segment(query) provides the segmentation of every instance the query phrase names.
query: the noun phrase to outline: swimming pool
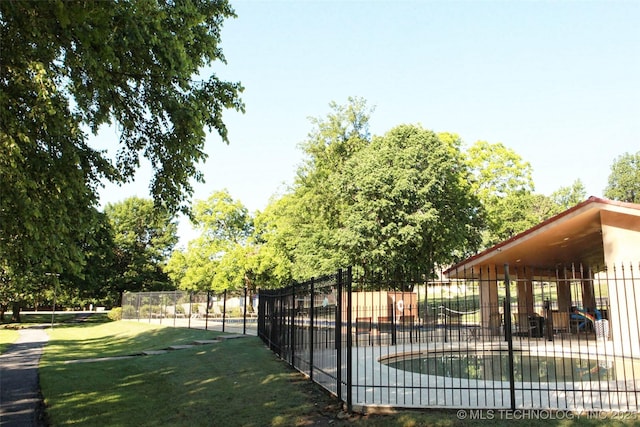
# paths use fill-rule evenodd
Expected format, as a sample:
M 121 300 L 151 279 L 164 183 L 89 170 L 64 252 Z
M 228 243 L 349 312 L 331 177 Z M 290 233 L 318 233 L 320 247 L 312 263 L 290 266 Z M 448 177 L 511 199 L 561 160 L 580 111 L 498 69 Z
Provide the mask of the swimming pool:
M 640 364 L 637 360 L 632 362 L 620 358 L 588 356 L 564 357 L 549 355 L 530 354 L 525 352 L 515 352 L 513 357 L 515 382 L 573 382 L 614 380 L 622 375 L 633 377 L 640 374 Z M 477 352 L 448 352 L 432 352 L 407 355 L 390 356 L 380 360 L 383 364 L 395 369 L 422 374 L 473 380 L 498 381 L 509 381 L 510 375 L 508 356 L 506 352 L 487 351 Z

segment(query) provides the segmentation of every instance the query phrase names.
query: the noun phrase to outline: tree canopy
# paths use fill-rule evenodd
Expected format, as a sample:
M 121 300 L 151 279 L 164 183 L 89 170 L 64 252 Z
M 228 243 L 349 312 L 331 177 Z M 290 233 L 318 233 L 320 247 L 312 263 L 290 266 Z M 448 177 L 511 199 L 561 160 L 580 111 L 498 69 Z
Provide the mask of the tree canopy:
M 615 200 L 634 203 L 640 203 L 640 151 L 634 154 L 626 153 L 620 156 L 613 162 L 604 195 L 609 198 Z
M 488 247 L 530 227 L 535 224 L 525 218 L 528 207 L 532 204 L 531 196 L 534 190 L 531 165 L 525 161 L 514 151 L 501 143 L 491 143 L 484 141 L 477 141 L 467 151 L 467 160 L 471 170 L 473 191 L 479 198 L 486 212 L 487 223 L 483 238 L 483 246 Z
M 240 84 L 221 80 L 213 73 L 199 76 L 203 67 L 225 60 L 220 45 L 223 20 L 236 16 L 227 1 L 192 0 L 181 2 L 161 2 L 142 0 L 85 2 L 75 1 L 16 1 L 0 2 L 0 192 L 0 266 L 5 277 L 30 274 L 40 276 L 71 271 L 79 273 L 82 268 L 84 255 L 77 243 L 91 237 L 95 224 L 93 209 L 97 203 L 97 190 L 102 179 L 120 182 L 131 180 L 142 156 L 149 160 L 155 172 L 150 188 L 156 204 L 171 212 L 187 208 L 186 202 L 192 193 L 191 179 L 203 180 L 196 164 L 205 160 L 204 144 L 207 130 L 216 131 L 224 142 L 228 142 L 227 130 L 222 119 L 225 109 L 243 110 Z M 89 146 L 88 135 L 107 125 L 115 126 L 119 134 L 118 154 L 114 160 Z
M 143 199 L 136 197 L 131 197 L 119 203 L 109 204 L 105 207 L 105 214 L 113 231 L 114 255 L 114 262 L 109 278 L 111 291 L 117 295 L 124 291 L 145 291 L 169 289 L 174 289 L 164 270 L 165 263 L 177 242 L 177 226 L 169 212 L 158 209 L 150 199 Z
M 173 281 L 182 289 L 223 291 L 229 289 L 244 287 L 247 268 L 248 247 L 247 242 L 253 230 L 253 221 L 246 208 L 230 196 L 227 190 L 214 192 L 207 200 L 197 200 L 194 206 L 193 224 L 199 236 L 189 242 L 186 250 L 174 252 L 165 269 Z
M 349 159 L 344 172 L 339 179 L 345 201 L 343 212 L 343 226 L 337 236 L 337 243 L 347 254 L 349 263 L 375 269 L 406 269 L 430 273 L 434 266 L 454 261 L 456 257 L 473 252 L 478 247 L 481 222 L 479 201 L 472 193 L 468 183 L 469 171 L 464 162 L 458 139 L 441 139 L 433 132 L 414 125 L 402 125 L 391 130 L 381 137 L 374 137 L 372 142 Z

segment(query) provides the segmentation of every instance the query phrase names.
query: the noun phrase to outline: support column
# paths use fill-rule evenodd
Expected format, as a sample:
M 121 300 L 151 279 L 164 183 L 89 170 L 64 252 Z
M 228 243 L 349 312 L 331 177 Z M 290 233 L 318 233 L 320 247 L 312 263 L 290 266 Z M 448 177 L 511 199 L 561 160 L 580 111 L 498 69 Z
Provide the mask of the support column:
M 515 274 L 519 276 L 514 279 L 517 280 L 517 299 L 518 313 L 520 314 L 525 313 L 530 315 L 534 313 L 533 286 L 533 276 L 531 268 L 526 270 L 516 270 Z
M 488 266 L 480 270 L 480 295 L 481 317 L 481 327 L 490 335 L 500 335 L 501 316 L 499 310 L 500 306 L 498 299 L 497 286 L 497 272 L 495 266 Z
M 597 308 L 593 283 L 593 277 L 591 277 L 591 271 L 587 271 L 582 273 L 581 284 L 582 302 L 582 306 L 585 308 L 593 309 Z
M 572 277 L 569 277 L 566 269 L 562 271 L 562 277 L 558 277 L 557 288 L 557 296 L 558 312 L 569 312 L 572 304 L 571 297 L 571 281 Z

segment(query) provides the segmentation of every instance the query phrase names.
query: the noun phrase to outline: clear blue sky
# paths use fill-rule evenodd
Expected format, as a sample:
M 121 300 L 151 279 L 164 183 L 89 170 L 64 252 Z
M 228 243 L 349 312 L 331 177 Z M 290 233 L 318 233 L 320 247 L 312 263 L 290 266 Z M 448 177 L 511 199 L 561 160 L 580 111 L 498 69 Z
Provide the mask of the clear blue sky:
M 602 196 L 613 160 L 623 153 L 640 151 L 640 1 L 556 2 L 456 1 L 232 1 L 239 18 L 225 22 L 222 34 L 222 48 L 229 64 L 213 64 L 211 70 L 224 79 L 243 82 L 246 114 L 228 112 L 225 116 L 231 142 L 227 147 L 215 133 L 208 138 L 209 160 L 202 166 L 207 184 L 197 184 L 194 199 L 203 199 L 223 187 L 252 211 L 264 209 L 270 197 L 290 184 L 303 155 L 297 146 L 312 128 L 307 118 L 326 116 L 331 100 L 343 104 L 349 96 L 364 97 L 375 109 L 371 121 L 372 134 L 381 134 L 402 123 L 420 124 L 432 130 L 458 133 L 468 146 L 479 140 L 501 142 L 512 149 L 533 166 L 536 192 L 548 194 L 581 178 L 589 195 Z M 120 188 L 109 185 L 102 193 L 102 203 L 116 202 L 133 195 L 148 197 L 149 172 L 143 168 L 134 183 Z M 107 131 L 96 140 L 97 146 L 108 146 L 111 139 Z

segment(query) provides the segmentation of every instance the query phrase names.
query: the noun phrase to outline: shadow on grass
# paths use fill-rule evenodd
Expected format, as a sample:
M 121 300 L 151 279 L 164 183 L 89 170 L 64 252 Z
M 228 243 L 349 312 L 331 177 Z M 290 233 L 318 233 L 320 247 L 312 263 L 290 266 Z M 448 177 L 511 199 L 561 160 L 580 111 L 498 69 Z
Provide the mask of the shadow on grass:
M 509 425 L 578 427 L 602 425 L 627 426 L 636 425 L 633 421 L 566 419 L 549 420 L 477 419 L 459 419 L 457 411 L 436 410 L 418 411 L 394 411 L 388 415 L 348 415 L 341 412 L 342 405 L 296 371 L 292 370 L 267 349 L 257 337 L 248 337 L 179 350 L 156 356 L 143 356 L 125 359 L 66 365 L 66 359 L 130 354 L 142 348 L 160 347 L 214 337 L 221 334 L 210 331 L 153 327 L 135 322 L 114 322 L 110 324 L 82 325 L 61 328 L 54 332 L 41 364 L 40 375 L 42 391 L 52 425 L 67 425 L 206 426 L 405 426 L 464 426 Z
M 223 425 L 228 426 L 303 425 L 306 418 L 317 410 L 316 399 L 311 398 L 305 390 L 314 388 L 302 375 L 283 366 L 254 336 L 152 356 L 145 356 L 129 359 L 78 364 L 68 364 L 48 359 L 41 369 L 41 384 L 52 425 L 74 424 L 83 425 Z M 150 341 L 168 337 L 164 330 L 142 334 L 138 339 Z M 122 349 L 134 342 L 125 340 L 114 344 Z
M 180 345 L 189 344 L 196 340 L 212 339 L 219 335 L 219 332 L 190 329 L 153 326 L 127 321 L 124 330 L 121 326 L 123 322 L 115 322 L 113 323 L 95 323 L 67 324 L 54 328 L 50 333 L 50 339 L 42 363 L 65 360 L 136 355 L 147 350 L 161 350 L 173 345 Z

